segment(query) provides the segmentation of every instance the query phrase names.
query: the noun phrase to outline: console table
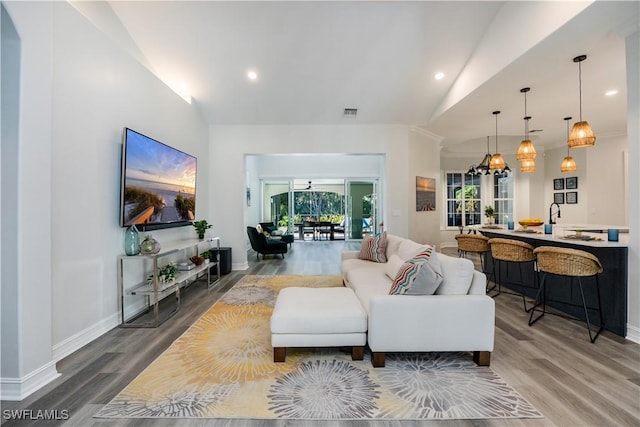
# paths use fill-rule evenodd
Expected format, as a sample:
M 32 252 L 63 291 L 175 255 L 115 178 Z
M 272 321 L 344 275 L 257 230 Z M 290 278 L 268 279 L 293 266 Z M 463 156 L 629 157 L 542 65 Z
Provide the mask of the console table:
M 160 282 L 158 272 L 162 265 L 172 262 L 188 260 L 190 256 L 197 255 L 207 250 L 212 250 L 220 252 L 220 240 L 218 237 L 204 240 L 190 239 L 179 241 L 168 245 L 156 254 L 143 254 L 128 256 L 122 254 L 118 256 L 118 275 L 119 309 L 121 317 L 120 327 L 157 327 L 177 312 L 180 307 L 180 289 L 201 276 L 206 276 L 207 287 L 211 288 L 220 282 L 220 262 L 210 262 L 195 266 L 185 271 L 178 271 L 175 279 L 168 282 Z M 143 296 L 144 300 L 143 307 L 130 316 L 126 315 L 127 308 L 126 297 Z M 160 301 L 170 295 L 174 295 L 175 301 L 173 309 L 161 310 Z M 143 322 L 136 322 L 136 320 L 151 312 L 151 319 Z M 215 278 L 211 280 L 211 268 L 215 268 Z

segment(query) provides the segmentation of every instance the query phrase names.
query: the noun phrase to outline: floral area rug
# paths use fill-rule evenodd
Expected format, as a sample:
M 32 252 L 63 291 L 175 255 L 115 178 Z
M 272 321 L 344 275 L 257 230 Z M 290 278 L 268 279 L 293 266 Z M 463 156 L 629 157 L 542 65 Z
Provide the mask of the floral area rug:
M 101 418 L 229 418 L 329 420 L 334 419 L 472 419 L 495 418 L 538 418 L 542 415 L 488 367 L 479 367 L 472 361 L 471 353 L 411 353 L 387 354 L 386 367 L 373 369 L 367 352 L 363 361 L 352 361 L 350 348 L 287 349 L 286 363 L 274 363 L 270 338 L 270 317 L 279 289 L 290 286 L 330 287 L 343 285 L 339 276 L 246 276 L 216 303 L 126 388 L 94 416 Z

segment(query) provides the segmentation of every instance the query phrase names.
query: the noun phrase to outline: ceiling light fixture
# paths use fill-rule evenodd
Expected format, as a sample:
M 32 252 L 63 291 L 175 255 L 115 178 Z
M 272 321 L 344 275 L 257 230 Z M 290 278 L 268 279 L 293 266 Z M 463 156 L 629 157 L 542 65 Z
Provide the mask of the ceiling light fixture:
M 472 165 L 467 172 L 470 175 L 476 175 L 478 176 L 483 174 L 488 175 L 490 174 L 490 169 L 489 167 L 492 156 L 489 150 L 489 136 L 487 136 L 487 152 L 481 162 L 478 166 Z
M 520 92 L 524 93 L 525 131 L 525 138 L 520 144 L 517 151 L 516 156 L 516 160 L 529 160 L 534 161 L 537 155 L 535 148 L 532 142 L 529 138 L 529 121 L 531 117 L 527 115 L 527 107 L 526 96 L 528 91 L 531 89 L 527 87 L 521 89 Z M 528 170 L 524 171 L 521 166 L 521 171 L 526 172 L 532 171 Z
M 493 113 L 495 117 L 496 129 L 496 152 L 491 158 L 490 164 L 489 166 L 490 170 L 493 170 L 495 174 L 499 174 L 505 172 L 509 172 L 510 169 L 504 160 L 502 156 L 498 151 L 498 115 L 502 112 L 498 111 L 494 111 Z
M 247 73 L 247 77 L 251 80 L 256 80 L 257 78 L 257 72 L 253 70 L 249 70 Z
M 579 67 L 579 82 L 580 120 L 574 124 L 569 137 L 568 138 L 567 143 L 570 148 L 578 148 L 589 147 L 595 145 L 596 138 L 592 130 L 587 121 L 582 121 L 582 106 L 581 83 L 581 62 L 585 60 L 588 57 L 585 55 L 581 55 L 573 58 L 573 62 L 577 62 Z
M 569 154 L 570 147 L 567 147 L 567 156 L 563 160 L 560 168 L 561 172 L 572 172 L 577 170 L 577 165 L 574 159 Z M 567 137 L 569 137 L 569 121 L 573 117 L 565 117 L 567 132 Z
M 530 159 L 524 159 L 526 160 L 522 160 L 520 170 L 522 172 L 535 172 L 536 168 L 536 165 L 534 160 Z
M 613 96 L 617 94 L 618 94 L 618 90 L 614 89 L 610 90 L 609 90 L 606 92 L 605 93 L 606 96 Z
M 434 79 L 439 80 L 443 79 L 445 76 L 446 75 L 442 72 L 438 72 L 434 75 Z

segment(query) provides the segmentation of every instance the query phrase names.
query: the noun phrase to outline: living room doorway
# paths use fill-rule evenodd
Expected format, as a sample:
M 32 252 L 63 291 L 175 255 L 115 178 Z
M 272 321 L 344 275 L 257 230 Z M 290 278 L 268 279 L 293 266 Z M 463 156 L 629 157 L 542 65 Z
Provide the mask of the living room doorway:
M 360 240 L 368 234 L 375 234 L 381 221 L 376 220 L 379 210 L 378 179 L 316 178 L 297 178 L 286 180 L 261 180 L 262 194 L 262 218 L 269 220 L 298 240 Z

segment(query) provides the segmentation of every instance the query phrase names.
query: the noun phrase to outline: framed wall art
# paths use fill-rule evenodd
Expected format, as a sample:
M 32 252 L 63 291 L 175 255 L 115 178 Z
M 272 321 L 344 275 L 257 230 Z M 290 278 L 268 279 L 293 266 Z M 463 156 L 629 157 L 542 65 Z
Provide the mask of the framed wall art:
M 563 178 L 558 178 L 553 180 L 553 184 L 554 190 L 564 190 L 565 186 L 565 182 Z
M 557 192 L 559 193 L 554 193 L 554 202 L 558 204 L 564 204 L 565 202 L 565 194 L 561 192 Z
M 416 176 L 416 211 L 436 211 L 436 182 L 435 178 L 429 178 Z
M 578 193 L 576 192 L 567 192 L 566 195 L 566 203 L 569 204 L 577 204 L 578 202 Z
M 566 189 L 577 189 L 578 187 L 578 178 L 576 177 L 567 177 L 565 181 L 566 181 Z

